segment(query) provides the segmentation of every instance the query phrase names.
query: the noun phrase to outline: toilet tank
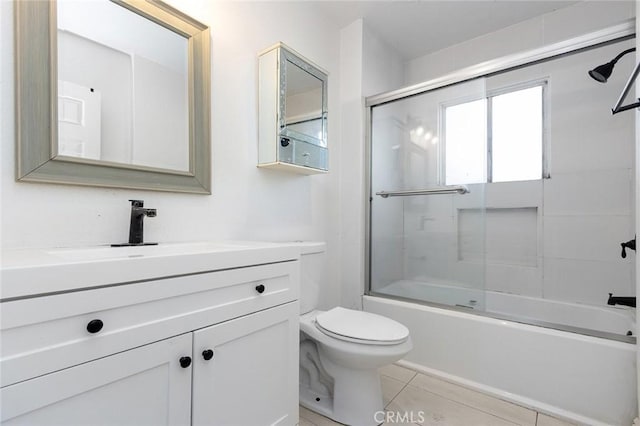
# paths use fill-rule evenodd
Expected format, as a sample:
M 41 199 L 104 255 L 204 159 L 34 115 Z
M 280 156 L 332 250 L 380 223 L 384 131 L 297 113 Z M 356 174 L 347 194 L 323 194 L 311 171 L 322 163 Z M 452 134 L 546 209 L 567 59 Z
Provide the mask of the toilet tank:
M 325 251 L 327 245 L 323 242 L 304 242 L 299 244 L 301 253 L 300 309 L 300 313 L 304 314 L 317 309 L 320 295 L 320 290 L 326 278 L 326 268 L 327 268 Z

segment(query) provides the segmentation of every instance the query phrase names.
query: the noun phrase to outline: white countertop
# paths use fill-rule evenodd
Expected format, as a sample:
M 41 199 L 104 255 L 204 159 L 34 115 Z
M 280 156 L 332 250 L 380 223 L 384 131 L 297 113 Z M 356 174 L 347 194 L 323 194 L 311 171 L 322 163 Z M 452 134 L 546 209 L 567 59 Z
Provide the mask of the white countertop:
M 300 252 L 311 243 L 275 243 L 230 241 L 223 242 L 166 243 L 153 246 L 141 246 L 119 247 L 102 246 L 70 248 L 32 249 L 15 249 L 3 250 L 0 256 L 0 299 L 5 300 L 115 284 L 119 284 L 179 275 L 212 271 L 300 259 Z

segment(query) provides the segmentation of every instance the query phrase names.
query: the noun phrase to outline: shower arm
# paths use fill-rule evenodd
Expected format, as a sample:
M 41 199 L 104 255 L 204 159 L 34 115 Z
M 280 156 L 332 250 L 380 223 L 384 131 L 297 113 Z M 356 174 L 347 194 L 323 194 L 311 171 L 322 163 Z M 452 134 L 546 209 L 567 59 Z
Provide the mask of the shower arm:
M 640 61 L 635 67 L 626 84 L 618 100 L 615 105 L 612 109 L 612 114 L 617 114 L 617 113 L 640 107 L 640 99 L 636 102 L 632 104 L 622 105 L 638 75 L 640 72 Z

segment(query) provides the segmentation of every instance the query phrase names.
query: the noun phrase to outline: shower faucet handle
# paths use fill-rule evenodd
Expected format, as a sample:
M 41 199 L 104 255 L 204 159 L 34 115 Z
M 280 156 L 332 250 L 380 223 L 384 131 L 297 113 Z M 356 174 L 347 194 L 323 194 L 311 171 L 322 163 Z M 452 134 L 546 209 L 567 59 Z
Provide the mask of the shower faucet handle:
M 627 254 L 626 253 L 626 249 L 628 248 L 635 251 L 636 249 L 636 239 L 634 236 L 634 239 L 626 242 L 620 243 L 622 248 L 621 256 L 622 258 L 626 258 Z

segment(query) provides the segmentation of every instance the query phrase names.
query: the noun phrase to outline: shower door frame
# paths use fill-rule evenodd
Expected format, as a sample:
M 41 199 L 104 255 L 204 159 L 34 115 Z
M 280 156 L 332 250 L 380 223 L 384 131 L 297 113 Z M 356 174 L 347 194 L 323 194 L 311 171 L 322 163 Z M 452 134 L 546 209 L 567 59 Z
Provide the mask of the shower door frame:
M 408 98 L 441 88 L 502 73 L 538 63 L 634 38 L 636 34 L 635 19 L 630 19 L 621 23 L 593 32 L 537 48 L 491 60 L 464 68 L 434 79 L 395 90 L 371 96 L 365 98 L 365 160 L 364 164 L 365 182 L 365 274 L 365 295 L 394 299 L 483 316 L 555 329 L 629 343 L 636 343 L 636 337 L 546 322 L 526 320 L 514 316 L 477 311 L 471 311 L 467 308 L 379 293 L 371 290 L 371 234 L 372 230 L 371 215 L 373 197 L 372 184 L 372 109 L 377 106 Z

